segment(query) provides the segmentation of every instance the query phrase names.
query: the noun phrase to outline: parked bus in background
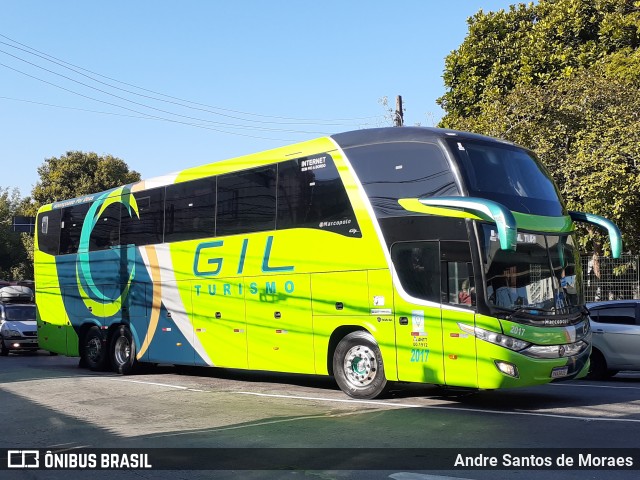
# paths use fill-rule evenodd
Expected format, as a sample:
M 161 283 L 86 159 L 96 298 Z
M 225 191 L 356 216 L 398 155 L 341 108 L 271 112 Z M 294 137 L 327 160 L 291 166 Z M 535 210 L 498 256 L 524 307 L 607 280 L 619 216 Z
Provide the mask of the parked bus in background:
M 209 366 L 335 376 L 338 385 L 353 398 L 376 398 L 395 380 L 484 389 L 535 385 L 583 376 L 588 370 L 591 331 L 578 284 L 569 295 L 561 285 L 581 279 L 573 222 L 588 221 L 609 230 L 614 257 L 620 253 L 620 234 L 614 224 L 600 217 L 567 211 L 552 180 L 532 152 L 507 142 L 470 133 L 426 128 L 385 128 L 350 132 L 184 170 L 180 172 L 45 206 L 38 212 L 35 259 L 39 342 L 43 349 L 81 358 L 81 363 L 94 370 L 112 369 L 127 375 L 140 363 Z

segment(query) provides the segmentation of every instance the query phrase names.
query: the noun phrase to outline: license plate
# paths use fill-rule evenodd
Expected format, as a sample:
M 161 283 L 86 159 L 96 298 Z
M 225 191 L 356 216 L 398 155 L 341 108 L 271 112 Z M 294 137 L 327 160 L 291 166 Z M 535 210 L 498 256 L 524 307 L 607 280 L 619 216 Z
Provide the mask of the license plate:
M 560 378 L 564 377 L 568 375 L 568 367 L 566 366 L 564 367 L 557 367 L 552 370 L 551 374 L 551 378 Z

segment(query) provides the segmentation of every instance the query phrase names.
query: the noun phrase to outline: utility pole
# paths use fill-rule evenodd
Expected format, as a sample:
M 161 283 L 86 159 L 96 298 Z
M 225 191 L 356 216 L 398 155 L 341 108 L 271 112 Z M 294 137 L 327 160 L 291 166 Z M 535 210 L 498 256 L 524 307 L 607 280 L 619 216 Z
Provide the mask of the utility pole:
M 403 111 L 402 102 L 402 98 L 399 94 L 396 98 L 396 109 L 394 119 L 394 126 L 399 127 L 403 126 L 404 124 Z

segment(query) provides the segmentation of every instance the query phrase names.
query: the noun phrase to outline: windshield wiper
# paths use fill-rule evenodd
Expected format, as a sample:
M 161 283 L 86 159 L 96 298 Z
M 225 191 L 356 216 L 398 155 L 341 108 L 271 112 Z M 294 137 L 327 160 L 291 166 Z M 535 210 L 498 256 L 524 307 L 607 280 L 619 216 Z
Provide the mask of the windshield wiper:
M 543 314 L 547 313 L 554 314 L 556 313 L 556 308 L 547 309 L 526 305 L 524 306 L 520 306 L 514 309 L 510 309 L 511 313 L 505 317 L 508 320 L 512 319 L 517 314 L 521 312 L 531 311 L 535 311 L 540 312 Z M 531 314 L 533 317 L 539 314 Z
M 500 317 L 506 320 L 512 320 L 516 317 L 524 318 L 534 321 L 541 321 L 548 322 L 555 321 L 548 317 L 552 317 L 556 321 L 563 319 L 567 320 L 574 319 L 581 317 L 585 314 L 585 308 L 581 306 L 574 306 L 559 308 L 553 307 L 550 309 L 525 305 L 526 306 L 519 306 L 513 309 L 508 309 L 504 307 L 496 307 L 509 312 Z M 567 311 L 573 307 L 578 310 L 571 313 Z M 547 314 L 547 318 L 543 317 Z

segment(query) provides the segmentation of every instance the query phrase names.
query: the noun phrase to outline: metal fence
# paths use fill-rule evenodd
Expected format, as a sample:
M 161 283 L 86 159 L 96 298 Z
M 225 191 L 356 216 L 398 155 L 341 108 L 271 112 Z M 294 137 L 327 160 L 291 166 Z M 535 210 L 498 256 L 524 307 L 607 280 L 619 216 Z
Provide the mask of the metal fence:
M 640 299 L 640 255 L 623 255 L 618 259 L 607 257 L 581 256 L 583 279 L 582 285 L 584 297 L 587 302 L 607 300 Z

